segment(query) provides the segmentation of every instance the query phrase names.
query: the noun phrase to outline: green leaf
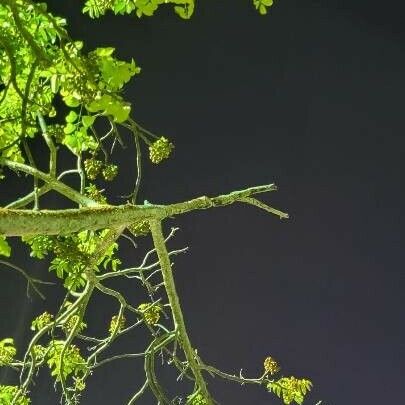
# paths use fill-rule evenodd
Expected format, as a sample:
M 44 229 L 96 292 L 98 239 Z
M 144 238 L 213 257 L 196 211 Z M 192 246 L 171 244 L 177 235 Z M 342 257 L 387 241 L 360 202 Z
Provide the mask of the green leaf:
M 267 11 L 266 6 L 262 5 L 260 5 L 259 8 L 259 12 L 262 16 L 263 15 L 267 14 Z
M 102 110 L 106 110 L 108 105 L 112 102 L 112 97 L 109 95 L 105 94 L 101 96 L 101 97 L 94 100 L 89 104 L 86 105 L 86 107 L 87 111 L 92 112 L 96 112 Z
M 106 113 L 113 116 L 114 117 L 114 121 L 120 123 L 124 122 L 128 119 L 131 109 L 129 103 L 118 102 L 114 102 L 110 104 L 109 104 L 106 110 Z
M 102 48 L 96 48 L 94 52 L 95 52 L 96 55 L 101 58 L 104 57 L 110 56 L 114 53 L 115 49 L 116 48 L 110 47 L 106 47 Z
M 77 148 L 78 144 L 76 137 L 72 135 L 67 135 L 64 139 L 64 144 L 66 144 L 70 149 L 75 150 Z
M 174 7 L 175 13 L 184 19 L 190 19 L 194 11 L 194 3 L 193 1 L 189 3 L 188 3 L 185 1 L 183 6 L 176 6 Z
M 73 133 L 76 129 L 76 125 L 73 124 L 69 122 L 64 128 L 64 133 L 68 135 L 69 134 Z
M 6 239 L 4 236 L 0 236 L 0 257 L 1 255 L 3 256 L 10 257 L 11 252 L 11 248 Z
M 78 107 L 81 103 L 78 99 L 71 95 L 69 95 L 64 97 L 63 98 L 63 99 L 65 103 L 68 107 Z
M 67 115 L 65 119 L 67 123 L 72 123 L 76 121 L 78 117 L 78 115 L 75 111 L 71 110 L 68 115 Z
M 92 126 L 96 118 L 96 116 L 93 116 L 86 115 L 82 116 L 82 122 L 84 127 L 88 128 L 88 127 Z

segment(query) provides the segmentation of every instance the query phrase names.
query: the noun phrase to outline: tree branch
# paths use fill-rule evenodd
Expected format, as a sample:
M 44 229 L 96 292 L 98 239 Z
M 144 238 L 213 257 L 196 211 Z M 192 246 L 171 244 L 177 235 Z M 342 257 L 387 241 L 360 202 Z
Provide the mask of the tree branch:
M 21 163 L 16 162 L 5 158 L 0 158 L 0 166 L 6 166 L 10 169 L 16 171 L 20 171 L 42 180 L 51 188 L 63 195 L 69 199 L 78 203 L 85 206 L 93 206 L 98 205 L 97 203 L 88 197 L 79 193 L 79 192 L 59 181 L 50 175 L 43 172 L 31 166 Z
M 179 342 L 183 350 L 191 370 L 194 375 L 196 383 L 202 394 L 206 400 L 211 405 L 213 402 L 209 393 L 204 379 L 196 359 L 194 350 L 191 345 L 184 322 L 183 315 L 172 272 L 169 255 L 165 244 L 165 240 L 162 232 L 161 221 L 155 220 L 151 220 L 150 224 L 153 240 L 160 262 L 164 283 L 172 312 L 175 329 L 178 333 L 179 338 Z
M 237 202 L 242 202 L 258 206 L 257 200 L 248 198 L 252 195 L 277 190 L 274 184 L 253 187 L 223 195 L 212 197 L 204 196 L 184 202 L 167 205 L 156 205 L 152 204 L 140 205 L 133 205 L 129 204 L 116 206 L 105 205 L 101 206 L 94 206 L 76 209 L 56 210 L 41 210 L 37 211 L 0 208 L 0 234 L 6 236 L 67 234 L 81 231 L 120 227 L 126 227 L 143 220 L 159 220 L 196 210 L 225 206 Z M 77 200 L 77 194 L 72 195 L 73 190 L 69 187 L 52 179 L 47 175 L 41 172 L 41 179 L 46 179 L 57 191 L 66 193 Z M 261 202 L 259 207 L 274 213 L 274 209 Z M 94 202 L 86 197 L 81 196 L 87 204 L 94 204 Z M 276 215 L 286 217 L 286 215 L 277 211 Z M 12 162 L 19 166 L 20 164 Z

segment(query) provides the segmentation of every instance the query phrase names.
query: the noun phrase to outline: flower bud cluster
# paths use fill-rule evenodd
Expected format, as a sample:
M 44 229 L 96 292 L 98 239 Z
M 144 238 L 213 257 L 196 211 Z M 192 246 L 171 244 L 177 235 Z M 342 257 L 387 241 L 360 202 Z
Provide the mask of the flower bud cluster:
M 33 320 L 31 324 L 31 330 L 36 331 L 38 331 L 49 325 L 53 323 L 54 319 L 53 315 L 47 312 L 44 312 Z
M 152 143 L 149 147 L 149 156 L 151 161 L 156 164 L 160 163 L 163 160 L 169 157 L 174 147 L 174 146 L 168 139 L 164 137 L 160 137 L 159 139 Z
M 281 369 L 275 359 L 269 356 L 264 360 L 264 368 L 265 372 L 270 374 L 271 375 L 275 374 L 276 373 Z
M 160 313 L 162 310 L 159 304 L 157 304 L 143 303 L 138 306 L 138 311 L 139 309 L 142 313 L 143 317 L 146 324 L 152 326 L 157 324 L 160 318 Z
M 7 338 L 0 341 L 0 366 L 7 366 L 11 364 L 16 354 L 16 349 L 14 345 L 14 342 L 12 338 Z
M 74 329 L 79 318 L 79 315 L 73 315 L 63 324 L 62 328 L 66 335 L 69 335 L 73 329 Z M 80 321 L 79 324 L 76 329 L 76 333 L 79 333 L 88 326 L 82 321 Z
M 85 172 L 89 180 L 94 180 L 101 174 L 106 181 L 112 181 L 116 176 L 118 172 L 118 167 L 113 164 L 105 164 L 101 161 L 93 157 L 84 161 L 84 166 Z
M 126 320 L 124 316 L 121 316 L 120 320 L 118 315 L 114 315 L 111 320 L 109 328 L 109 333 L 112 334 L 117 328 L 117 332 L 119 332 L 125 328 Z
M 147 235 L 150 231 L 150 229 L 149 222 L 146 220 L 142 220 L 142 221 L 135 223 L 128 227 L 128 228 L 134 236 L 143 236 Z

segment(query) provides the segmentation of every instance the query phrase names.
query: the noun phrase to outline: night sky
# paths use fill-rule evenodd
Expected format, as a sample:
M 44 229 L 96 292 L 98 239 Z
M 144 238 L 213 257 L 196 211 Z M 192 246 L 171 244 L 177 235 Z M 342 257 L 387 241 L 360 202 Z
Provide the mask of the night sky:
M 403 182 L 405 51 L 402 1 L 279 0 L 266 17 L 258 16 L 248 0 L 199 1 L 195 15 L 189 22 L 178 19 L 169 7 L 150 19 L 108 16 L 96 22 L 80 15 L 78 3 L 50 0 L 54 13 L 67 16 L 73 37 L 85 40 L 89 49 L 98 46 L 114 46 L 122 59 L 134 58 L 143 70 L 129 85 L 125 95 L 133 103 L 134 119 L 154 132 L 171 138 L 176 145 L 174 157 L 157 168 L 145 162 L 145 177 L 140 196 L 154 203 L 176 202 L 203 195 L 216 195 L 251 186 L 276 182 L 280 191 L 259 197 L 264 201 L 290 213 L 291 219 L 282 221 L 256 208 L 241 204 L 184 215 L 166 223 L 180 228 L 170 247 L 190 246 L 189 254 L 176 258 L 175 275 L 190 337 L 204 360 L 225 371 L 238 373 L 241 367 L 247 376 L 261 375 L 263 358 L 271 354 L 281 363 L 283 374 L 311 378 L 315 388 L 306 403 L 312 405 L 323 399 L 323 405 L 368 405 L 399 404 L 403 402 L 405 365 L 405 332 L 402 297 L 405 289 L 402 209 L 405 197 Z M 22 328 L 48 304 L 26 298 L 24 281 L 5 269 L 0 280 L 0 337 L 12 335 L 21 343 L 31 334 Z M 102 368 L 91 379 L 82 404 L 124 404 L 141 383 L 142 366 L 136 359 L 113 363 Z M 209 388 L 222 405 L 275 404 L 282 403 L 262 388 L 208 378 Z M 130 149 L 125 156 L 125 172 L 110 192 L 115 202 L 133 186 L 134 156 Z M 88 318 L 96 335 L 111 316 L 115 303 L 100 298 Z M 33 405 L 57 404 L 58 399 L 44 376 L 33 390 Z M 123 339 L 122 350 L 137 351 L 144 340 Z M 48 277 L 46 265 L 30 261 L 34 274 Z M 138 262 L 141 253 L 128 247 L 125 256 Z M 137 288 L 125 283 L 119 287 L 129 298 Z M 163 370 L 163 379 L 171 391 L 176 389 Z M 7 189 L 0 184 L 0 202 L 5 202 Z M 12 381 L 13 373 L 2 373 L 2 381 Z M 13 257 L 14 261 L 24 265 L 25 257 Z M 21 178 L 7 187 L 20 187 Z M 140 404 L 155 403 L 148 396 Z M 54 292 L 48 287 L 50 306 Z

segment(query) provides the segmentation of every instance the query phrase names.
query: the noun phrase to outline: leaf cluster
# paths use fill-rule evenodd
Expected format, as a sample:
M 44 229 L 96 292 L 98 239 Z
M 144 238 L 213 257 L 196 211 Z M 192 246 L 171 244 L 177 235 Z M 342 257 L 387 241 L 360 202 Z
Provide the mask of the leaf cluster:
M 84 286 L 86 282 L 84 271 L 90 264 L 96 272 L 100 271 L 100 267 L 105 270 L 110 267 L 115 272 L 121 262 L 115 255 L 119 244 L 114 243 L 109 246 L 102 257 L 98 259 L 96 263 L 92 263 L 92 258 L 100 242 L 105 236 L 108 230 L 102 231 L 83 231 L 76 234 L 69 235 L 47 236 L 41 235 L 22 238 L 31 248 L 31 256 L 39 259 L 43 259 L 49 254 L 55 256 L 51 259 L 49 270 L 55 272 L 57 277 L 64 280 L 64 286 L 70 291 L 75 291 L 79 288 Z
M 312 381 L 305 379 L 298 379 L 292 376 L 290 377 L 283 377 L 276 381 L 270 381 L 267 385 L 267 389 L 271 392 L 275 393 L 277 396 L 283 400 L 284 404 L 288 405 L 294 402 L 300 405 L 304 402 L 305 395 L 311 390 L 312 386 Z
M 124 62 L 114 57 L 114 47 L 98 48 L 87 53 L 83 49 L 83 42 L 71 40 L 65 28 L 66 21 L 47 12 L 45 3 L 38 4 L 25 0 L 17 0 L 8 5 L 0 4 L 0 123 L 0 156 L 14 161 L 23 162 L 26 158 L 21 147 L 21 141 L 28 137 L 33 137 L 40 132 L 36 121 L 38 116 L 55 117 L 58 113 L 54 107 L 55 97 L 59 95 L 68 107 L 77 108 L 68 112 L 62 134 L 58 131 L 48 131 L 55 134 L 55 141 L 67 147 L 75 154 L 88 150 L 95 150 L 99 143 L 91 128 L 97 118 L 103 116 L 120 123 L 128 119 L 131 108 L 130 103 L 124 100 L 120 94 L 121 89 L 132 77 L 141 71 L 134 61 Z
M 10 365 L 14 358 L 17 352 L 14 344 L 14 340 L 11 338 L 6 338 L 0 341 L 0 366 L 5 366 Z
M 117 15 L 130 14 L 134 13 L 137 17 L 148 16 L 153 16 L 161 4 L 173 4 L 175 13 L 184 19 L 188 19 L 193 15 L 195 4 L 195 0 L 87 0 L 83 9 L 83 13 L 88 13 L 91 18 L 97 18 L 103 15 L 109 10 Z
M 16 402 L 13 402 L 13 399 L 19 390 L 19 387 L 17 386 L 0 385 L 0 404 L 8 405 L 14 403 L 16 404 L 14 405 L 29 405 L 31 402 L 29 398 L 24 395 L 21 395 Z
M 51 374 L 57 381 L 61 381 L 61 377 L 65 379 L 70 375 L 78 376 L 80 373 L 84 373 L 86 369 L 86 363 L 82 356 L 81 356 L 79 348 L 74 345 L 69 345 L 66 349 L 66 342 L 64 341 L 56 340 L 51 342 L 46 361 L 51 370 Z M 60 356 L 64 350 L 64 357 Z
M 259 12 L 259 13 L 263 15 L 267 14 L 268 10 L 268 8 L 272 6 L 273 4 L 273 0 L 253 0 L 253 3 L 255 7 Z

